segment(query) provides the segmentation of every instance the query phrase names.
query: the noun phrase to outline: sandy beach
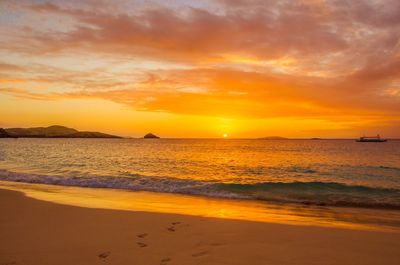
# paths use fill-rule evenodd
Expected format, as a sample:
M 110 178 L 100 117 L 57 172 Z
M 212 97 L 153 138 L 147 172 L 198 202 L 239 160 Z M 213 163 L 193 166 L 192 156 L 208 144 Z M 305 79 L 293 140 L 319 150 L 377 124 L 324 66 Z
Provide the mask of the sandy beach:
M 199 217 L 171 214 L 83 208 L 42 201 L 27 197 L 23 193 L 9 190 L 0 190 L 0 265 L 36 264 L 40 265 L 49 264 L 160 264 L 167 265 L 180 264 L 362 264 L 400 264 L 400 234 L 396 233 L 294 225 L 278 224 Z

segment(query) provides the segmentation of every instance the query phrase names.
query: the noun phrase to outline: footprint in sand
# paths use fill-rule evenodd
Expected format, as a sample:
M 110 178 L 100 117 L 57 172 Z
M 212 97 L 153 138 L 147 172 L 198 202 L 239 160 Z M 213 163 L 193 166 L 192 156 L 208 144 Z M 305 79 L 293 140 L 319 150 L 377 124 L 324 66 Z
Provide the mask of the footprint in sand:
M 171 262 L 171 258 L 165 258 L 161 260 L 160 265 L 166 265 L 170 260 Z
M 200 257 L 205 255 L 209 253 L 207 251 L 203 251 L 201 252 L 194 253 L 193 252 L 192 257 L 196 257 L 194 258 L 199 257 Z
M 171 224 L 173 225 L 167 228 L 167 230 L 171 232 L 175 232 L 176 230 L 176 226 L 182 223 L 180 222 L 172 222 Z
M 143 234 L 139 234 L 136 236 L 140 238 L 144 238 L 149 234 L 145 233 L 141 233 Z
M 106 252 L 101 253 L 97 256 L 104 261 L 110 254 L 110 252 L 108 251 Z
M 142 248 L 147 247 L 147 244 L 146 244 L 142 242 L 137 242 L 137 245 Z

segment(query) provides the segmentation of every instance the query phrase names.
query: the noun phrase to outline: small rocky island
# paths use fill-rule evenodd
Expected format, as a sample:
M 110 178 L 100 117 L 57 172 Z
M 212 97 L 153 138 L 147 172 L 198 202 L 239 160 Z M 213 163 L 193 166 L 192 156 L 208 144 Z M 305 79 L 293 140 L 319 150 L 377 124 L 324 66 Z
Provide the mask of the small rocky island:
M 159 139 L 160 137 L 153 134 L 151 133 L 146 134 L 143 138 L 146 139 Z

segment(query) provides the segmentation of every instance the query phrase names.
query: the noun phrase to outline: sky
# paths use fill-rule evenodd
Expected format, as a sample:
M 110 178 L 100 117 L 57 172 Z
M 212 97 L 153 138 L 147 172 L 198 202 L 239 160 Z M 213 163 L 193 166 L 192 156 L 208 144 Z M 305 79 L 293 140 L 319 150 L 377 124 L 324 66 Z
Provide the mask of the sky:
M 59 124 L 82 130 L 94 130 L 126 136 L 138 137 L 150 132 L 166 137 L 221 137 L 226 134 L 233 138 L 247 138 L 277 135 L 287 137 L 355 137 L 380 134 L 386 137 L 400 137 L 400 0 L 298 0 L 214 0 L 205 1 L 165 0 L 161 1 L 127 0 L 12 1 L 2 0 L 0 4 L 0 127 L 29 127 Z

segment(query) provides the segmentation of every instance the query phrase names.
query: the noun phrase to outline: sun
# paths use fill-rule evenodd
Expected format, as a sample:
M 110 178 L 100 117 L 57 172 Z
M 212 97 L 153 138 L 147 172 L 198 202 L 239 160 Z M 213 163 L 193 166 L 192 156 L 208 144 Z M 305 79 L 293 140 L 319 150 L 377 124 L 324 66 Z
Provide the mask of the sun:
M 224 133 L 223 136 L 225 138 L 229 137 L 228 136 L 228 134 Z

